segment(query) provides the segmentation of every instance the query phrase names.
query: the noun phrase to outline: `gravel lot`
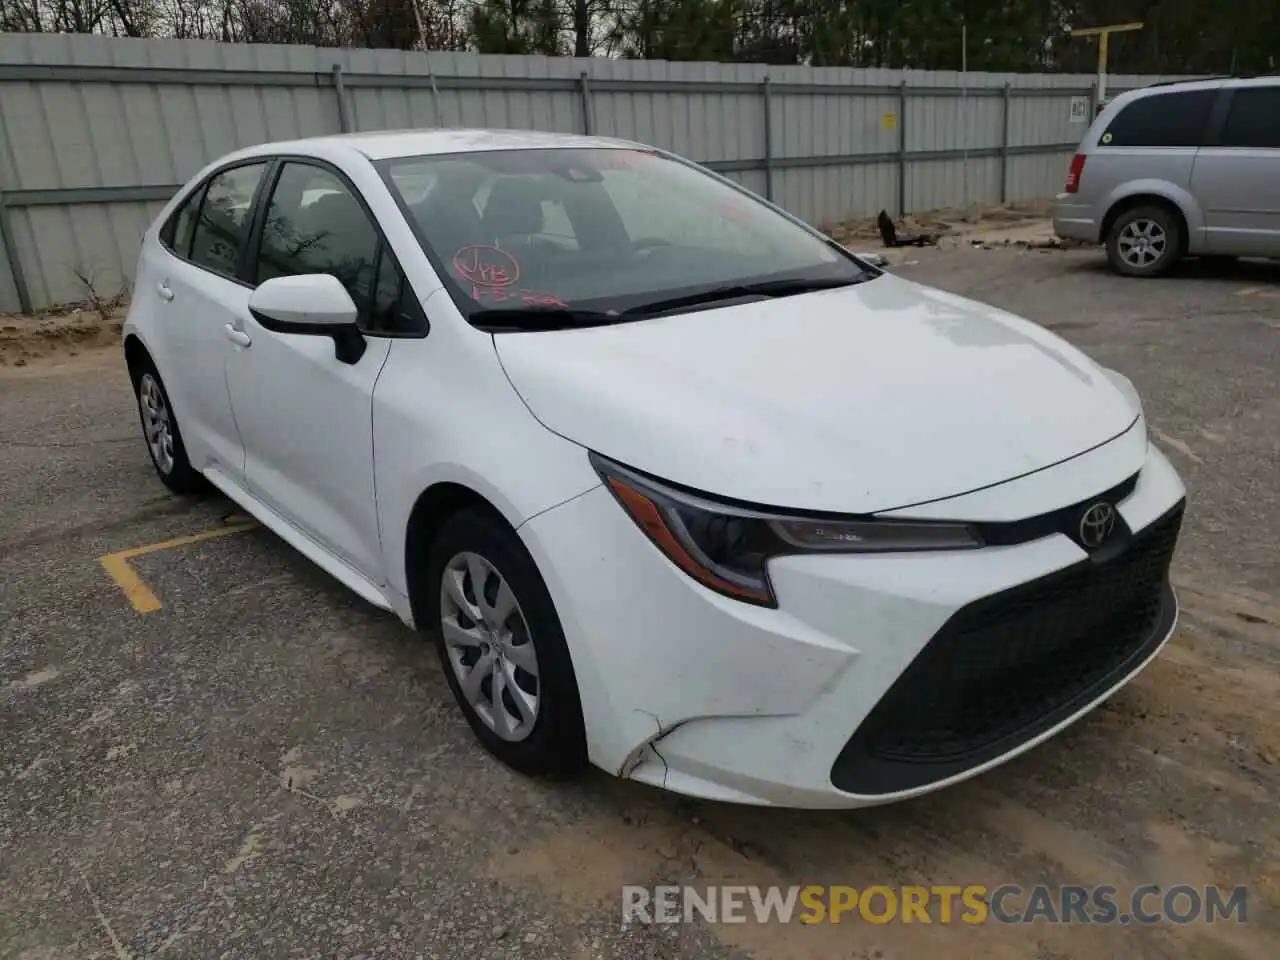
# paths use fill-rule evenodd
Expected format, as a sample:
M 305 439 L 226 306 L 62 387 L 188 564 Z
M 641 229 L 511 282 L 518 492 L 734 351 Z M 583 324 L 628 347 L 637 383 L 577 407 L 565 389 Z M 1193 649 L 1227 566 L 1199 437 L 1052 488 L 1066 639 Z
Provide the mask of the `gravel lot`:
M 174 500 L 155 479 L 142 444 L 119 350 L 80 346 L 0 368 L 0 932 L 0 957 L 33 960 L 145 957 L 699 958 L 1134 957 L 1280 957 L 1280 390 L 1280 266 L 1196 266 L 1164 281 L 1126 281 L 1105 273 L 1099 252 L 1007 248 L 906 251 L 899 273 L 1021 313 L 1056 331 L 1137 382 L 1154 434 L 1190 486 L 1189 515 L 1175 569 L 1183 611 L 1177 638 L 1135 683 L 1066 733 L 989 775 L 916 802 L 852 813 L 814 814 L 686 802 L 597 774 L 571 786 L 529 782 L 487 759 L 455 710 L 431 649 L 392 617 L 370 609 L 261 528 L 140 555 L 132 564 L 162 606 L 141 616 L 98 562 L 105 554 L 216 529 L 237 519 L 229 502 Z M 619 927 L 621 884 L 692 883 L 985 884 L 1249 884 L 1248 922 L 1140 927 L 885 924 Z

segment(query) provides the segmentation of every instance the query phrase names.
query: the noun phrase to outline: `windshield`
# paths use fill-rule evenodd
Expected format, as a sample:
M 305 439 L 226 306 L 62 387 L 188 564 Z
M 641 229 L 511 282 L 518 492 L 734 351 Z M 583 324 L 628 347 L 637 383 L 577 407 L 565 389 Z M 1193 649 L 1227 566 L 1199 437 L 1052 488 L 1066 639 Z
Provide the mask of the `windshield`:
M 787 295 L 867 280 L 880 274 L 737 189 L 682 162 L 640 149 L 526 149 L 393 159 L 380 164 L 384 177 L 400 200 L 429 256 L 445 277 L 455 302 L 473 324 L 487 326 L 500 316 L 503 328 L 627 321 L 655 313 L 700 309 L 735 298 Z

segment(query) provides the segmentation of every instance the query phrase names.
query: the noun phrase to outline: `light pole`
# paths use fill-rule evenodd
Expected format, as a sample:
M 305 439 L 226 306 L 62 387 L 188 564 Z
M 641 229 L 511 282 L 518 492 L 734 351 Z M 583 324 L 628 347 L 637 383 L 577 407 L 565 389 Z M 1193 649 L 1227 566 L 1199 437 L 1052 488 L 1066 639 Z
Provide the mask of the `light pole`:
M 1068 28 L 1067 33 L 1070 37 L 1088 37 L 1097 36 L 1099 40 L 1099 54 L 1097 71 L 1095 113 L 1106 101 L 1106 91 L 1109 36 L 1113 33 L 1138 31 L 1143 28 L 1144 22 L 1131 22 L 1122 24 L 1085 28 Z

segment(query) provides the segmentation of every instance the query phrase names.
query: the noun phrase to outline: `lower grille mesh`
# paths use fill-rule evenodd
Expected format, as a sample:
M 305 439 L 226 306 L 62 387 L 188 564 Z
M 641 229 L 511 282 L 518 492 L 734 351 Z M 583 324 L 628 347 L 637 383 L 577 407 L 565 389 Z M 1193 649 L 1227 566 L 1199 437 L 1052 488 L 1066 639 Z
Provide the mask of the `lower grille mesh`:
M 1168 570 L 1181 525 L 1183 509 L 1182 504 L 1131 539 L 1123 551 L 1103 562 L 1085 561 L 1066 570 L 970 605 L 955 613 L 867 718 L 833 769 L 833 780 L 840 780 L 840 768 L 859 765 L 855 757 L 894 764 L 946 764 L 999 748 L 1001 753 L 1047 726 L 1043 720 L 1078 708 L 1136 664 L 1172 603 L 1167 598 Z

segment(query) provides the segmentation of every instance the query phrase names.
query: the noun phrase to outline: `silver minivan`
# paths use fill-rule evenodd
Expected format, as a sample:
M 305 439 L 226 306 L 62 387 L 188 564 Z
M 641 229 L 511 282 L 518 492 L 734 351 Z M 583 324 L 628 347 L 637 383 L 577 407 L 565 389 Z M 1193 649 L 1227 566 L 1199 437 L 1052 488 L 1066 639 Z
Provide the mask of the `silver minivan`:
M 1217 79 L 1159 84 L 1119 95 L 1101 111 L 1082 140 L 1069 169 L 1065 190 L 1057 196 L 1053 210 L 1054 231 L 1059 238 L 1105 244 L 1111 268 L 1122 275 L 1148 277 L 1166 273 L 1184 255 L 1207 257 L 1280 257 L 1280 77 Z

